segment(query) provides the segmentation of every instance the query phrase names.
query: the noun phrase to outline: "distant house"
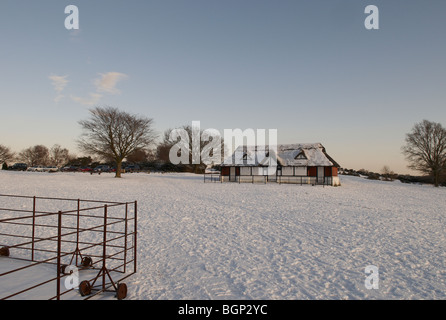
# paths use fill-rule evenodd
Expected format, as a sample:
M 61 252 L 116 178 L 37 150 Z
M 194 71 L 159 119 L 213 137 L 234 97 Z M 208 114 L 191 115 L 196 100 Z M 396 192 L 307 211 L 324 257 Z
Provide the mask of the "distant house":
M 303 184 L 318 184 L 338 186 L 340 184 L 338 173 L 339 164 L 332 158 L 327 153 L 324 147 L 319 143 L 311 144 L 299 144 L 277 145 L 277 154 L 270 154 L 270 149 L 268 146 L 264 147 L 252 146 L 241 146 L 235 150 L 231 157 L 225 160 L 221 167 L 221 182 L 269 182 Z

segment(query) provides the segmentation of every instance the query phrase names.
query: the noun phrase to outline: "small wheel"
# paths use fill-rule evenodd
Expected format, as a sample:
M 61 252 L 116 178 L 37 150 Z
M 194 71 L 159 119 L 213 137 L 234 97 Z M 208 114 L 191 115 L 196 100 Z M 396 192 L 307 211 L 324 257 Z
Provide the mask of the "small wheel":
M 120 283 L 119 285 L 118 283 L 116 294 L 117 299 L 120 300 L 125 299 L 127 295 L 127 287 L 125 283 Z
M 66 274 L 66 271 L 67 265 L 61 265 L 60 269 L 60 273 L 64 275 Z
M 79 286 L 79 291 L 81 295 L 82 296 L 86 296 L 91 294 L 91 289 L 92 289 L 90 284 L 89 281 L 85 280 L 81 282 Z
M 83 257 L 81 263 L 82 266 L 85 267 L 91 267 L 93 262 L 92 263 L 92 259 L 90 257 L 86 256 L 87 257 Z
M 0 250 L 0 256 L 4 256 L 9 257 L 10 254 L 9 247 L 5 246 L 6 247 L 1 247 Z

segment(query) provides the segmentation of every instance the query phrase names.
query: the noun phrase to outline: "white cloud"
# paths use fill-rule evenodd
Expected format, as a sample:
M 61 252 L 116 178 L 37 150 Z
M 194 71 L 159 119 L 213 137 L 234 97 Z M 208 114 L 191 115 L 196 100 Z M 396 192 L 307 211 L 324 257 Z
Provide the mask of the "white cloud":
M 66 78 L 69 76 L 64 76 L 52 75 L 48 77 L 50 78 L 48 79 L 52 80 L 52 84 L 57 92 L 62 92 L 69 81 Z
M 71 99 L 74 101 L 79 103 L 83 105 L 89 106 L 93 106 L 97 104 L 102 97 L 102 94 L 94 93 L 90 93 L 88 98 L 84 98 L 75 96 L 71 96 Z
M 49 78 L 52 82 L 54 89 L 58 94 L 54 100 L 57 104 L 64 96 L 62 93 L 66 86 L 69 81 L 67 79 L 68 76 L 64 76 L 53 75 L 49 76 Z
M 119 94 L 120 92 L 121 91 L 116 88 L 117 83 L 122 80 L 128 77 L 128 76 L 122 73 L 116 72 L 109 72 L 105 74 L 100 74 L 102 78 L 95 79 L 94 83 L 97 89 L 97 92 L 105 92 L 111 94 Z
M 103 96 L 105 94 L 114 94 L 112 95 L 120 94 L 120 90 L 117 88 L 117 84 L 122 80 L 129 77 L 125 74 L 117 72 L 109 72 L 104 74 L 100 74 L 99 73 L 100 77 L 94 80 L 93 83 L 95 87 L 95 92 L 91 93 L 86 97 L 82 97 L 71 95 L 70 94 L 70 98 L 74 101 L 80 104 L 87 106 L 93 106 L 97 104 Z M 67 76 L 52 75 L 48 77 L 52 82 L 53 87 L 57 94 L 58 95 L 53 99 L 57 103 L 66 96 L 63 93 L 68 83 Z

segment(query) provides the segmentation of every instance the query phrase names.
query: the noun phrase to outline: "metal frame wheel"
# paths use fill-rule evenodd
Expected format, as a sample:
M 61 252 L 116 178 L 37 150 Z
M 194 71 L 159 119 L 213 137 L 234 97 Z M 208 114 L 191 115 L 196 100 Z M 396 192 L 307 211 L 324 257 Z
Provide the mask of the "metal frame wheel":
M 67 265 L 61 265 L 60 268 L 60 273 L 64 275 L 68 274 L 66 272 Z
M 93 263 L 92 258 L 87 256 L 85 257 L 83 257 L 81 261 L 81 265 L 84 267 L 91 267 Z
M 5 246 L 3 247 L 1 247 L 0 250 L 0 256 L 4 256 L 9 257 L 10 254 L 9 247 Z
M 92 288 L 90 283 L 86 279 L 79 284 L 79 291 L 81 295 L 82 296 L 86 296 L 91 294 Z
M 127 285 L 125 283 L 121 283 L 117 285 L 116 296 L 119 301 L 120 300 L 125 299 L 127 295 Z

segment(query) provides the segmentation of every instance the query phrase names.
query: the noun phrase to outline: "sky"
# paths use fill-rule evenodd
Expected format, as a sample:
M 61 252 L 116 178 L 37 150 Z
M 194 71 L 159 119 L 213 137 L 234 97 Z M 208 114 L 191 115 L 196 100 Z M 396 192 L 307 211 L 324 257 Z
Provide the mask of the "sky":
M 411 173 L 401 152 L 405 137 L 416 123 L 425 119 L 446 124 L 446 26 L 444 19 L 446 4 L 445 0 L 336 0 L 165 0 L 161 1 L 139 0 L 118 1 L 0 0 L 0 109 L 1 113 L 0 143 L 17 152 L 37 144 L 49 146 L 59 144 L 78 155 L 76 141 L 82 132 L 78 121 L 88 119 L 90 109 L 97 106 L 112 106 L 127 112 L 153 118 L 158 132 L 199 121 L 202 129 L 213 128 L 223 133 L 223 129 L 277 129 L 278 143 L 322 143 L 328 152 L 342 167 L 379 172 L 385 164 L 397 173 Z M 369 4 L 379 8 L 379 29 L 367 29 L 364 23 L 369 15 L 363 11 Z M 67 29 L 65 7 L 73 4 L 79 9 L 79 29 Z

